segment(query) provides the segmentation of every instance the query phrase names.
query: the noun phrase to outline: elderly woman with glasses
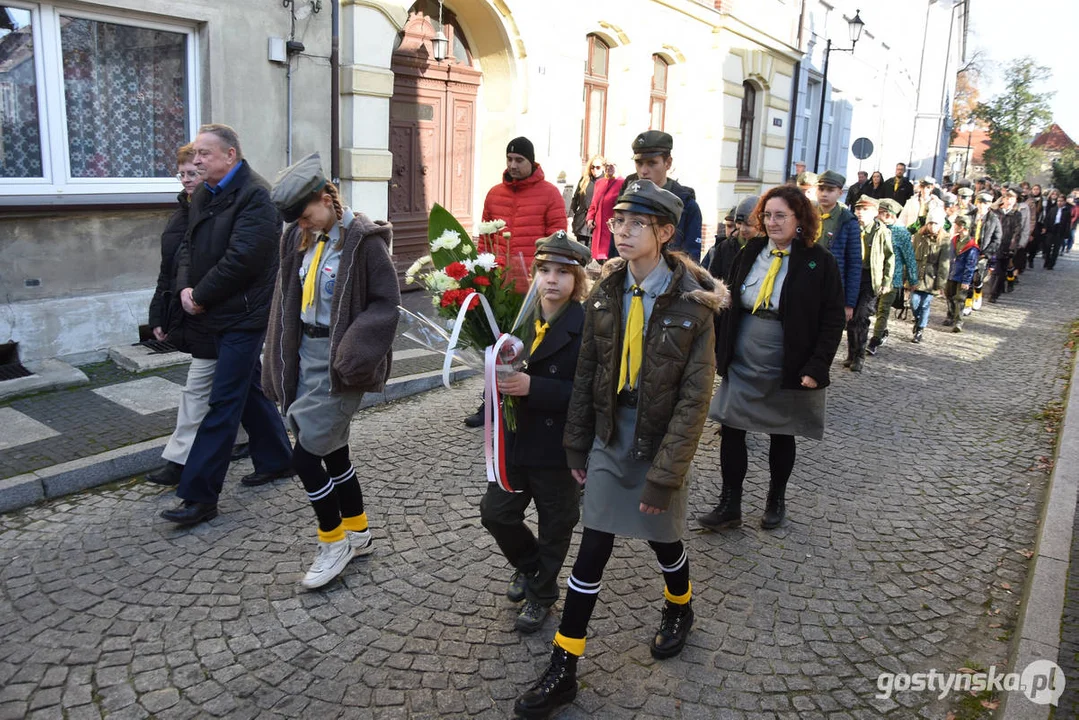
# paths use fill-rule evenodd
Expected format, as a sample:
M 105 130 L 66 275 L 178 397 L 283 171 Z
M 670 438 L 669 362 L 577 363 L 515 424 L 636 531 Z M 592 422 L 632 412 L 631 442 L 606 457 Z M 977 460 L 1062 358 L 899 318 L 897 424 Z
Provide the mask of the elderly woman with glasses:
M 762 196 L 753 214 L 768 236 L 751 239 L 736 256 L 726 279 L 732 293 L 732 311 L 720 315 L 716 341 L 717 373 L 723 378 L 714 407 L 722 426 L 720 457 L 722 488 L 718 506 L 697 521 L 710 531 L 740 526 L 742 489 L 748 466 L 746 431 L 763 432 L 770 436 L 769 462 L 770 484 L 762 526 L 768 530 L 780 526 L 785 516 L 785 490 L 795 462 L 795 435 L 818 439 L 823 438 L 829 370 L 842 336 L 845 319 L 843 287 L 835 258 L 816 242 L 820 220 L 817 210 L 797 187 L 786 185 L 771 189 Z
M 178 409 L 176 426 L 162 454 L 166 464 L 146 476 L 149 481 L 166 486 L 177 486 L 198 428 L 209 409 L 209 398 L 217 356 L 212 334 L 205 329 L 203 317 L 182 313 L 175 286 L 177 253 L 187 230 L 191 198 L 201 181 L 200 174 L 194 164 L 195 152 L 193 144 L 189 142 L 177 151 L 177 178 L 183 187 L 177 198 L 179 206 L 170 218 L 161 237 L 161 263 L 155 292 L 149 308 L 149 323 L 156 341 L 168 341 L 177 348 L 192 355 L 187 378 Z M 247 456 L 246 431 L 240 429 L 238 445 L 233 450 L 232 460 Z

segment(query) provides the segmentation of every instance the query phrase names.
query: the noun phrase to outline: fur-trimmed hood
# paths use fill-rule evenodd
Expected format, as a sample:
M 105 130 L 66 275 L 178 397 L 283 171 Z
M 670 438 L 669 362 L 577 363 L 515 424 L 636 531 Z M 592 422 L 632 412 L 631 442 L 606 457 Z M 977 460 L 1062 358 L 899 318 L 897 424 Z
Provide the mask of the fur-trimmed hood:
M 730 292 L 724 283 L 716 279 L 705 269 L 680 253 L 673 253 L 662 256 L 674 273 L 674 280 L 679 290 L 681 297 L 711 309 L 714 314 L 718 314 L 730 305 Z M 614 274 L 625 270 L 627 263 L 623 258 L 615 258 L 606 262 L 602 267 L 600 278 L 601 283 Z

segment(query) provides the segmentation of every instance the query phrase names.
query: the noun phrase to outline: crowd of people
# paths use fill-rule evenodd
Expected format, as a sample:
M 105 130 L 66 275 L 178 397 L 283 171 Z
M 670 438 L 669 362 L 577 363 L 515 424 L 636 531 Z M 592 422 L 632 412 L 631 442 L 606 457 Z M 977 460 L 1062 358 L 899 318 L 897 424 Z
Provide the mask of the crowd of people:
M 791 182 L 740 200 L 724 218 L 715 242 L 702 259 L 702 217 L 693 190 L 671 178 L 673 137 L 649 130 L 632 141 L 635 173 L 623 178 L 606 158 L 592 157 L 568 202 L 545 177 L 528 138 L 516 137 L 507 144 L 505 174 L 486 196 L 482 220 L 502 220 L 540 298 L 521 338 L 527 359 L 519 371 L 498 375 L 498 393 L 516 398 L 516 427 L 506 431 L 506 474 L 513 493 L 491 482 L 478 501 L 480 519 L 510 566 L 505 597 L 519 604 L 514 625 L 521 633 L 539 632 L 560 596 L 558 581 L 578 522 L 583 527 L 548 665 L 514 705 L 519 717 L 542 718 L 577 695 L 577 668 L 617 537 L 647 541 L 662 574 L 664 602 L 649 652 L 659 660 L 680 654 L 695 623 L 689 549 L 684 542 L 692 466 L 707 416 L 720 423 L 721 490 L 717 505 L 694 521 L 711 532 L 739 527 L 748 465 L 747 432 L 768 434 L 769 486 L 760 524 L 770 531 L 786 522 L 786 492 L 796 461 L 796 438 L 823 438 L 832 365 L 846 331 L 846 368 L 857 374 L 888 340 L 893 309 L 910 311 L 911 342 L 923 342 L 934 296 L 948 301 L 947 326 L 959 333 L 974 313 L 1015 289 L 1040 250 L 1047 271 L 1070 249 L 1079 210 L 1075 195 L 982 179 L 939 187 L 932 177 L 911 184 L 901 163 L 892 179 L 862 173 L 849 187 L 840 172 L 799 173 Z M 192 366 L 164 467 L 148 479 L 177 488 L 181 503 L 161 516 L 183 527 L 213 519 L 241 424 L 256 471 L 241 480 L 247 486 L 298 475 L 317 520 L 317 552 L 301 585 L 322 588 L 373 546 L 360 480 L 349 445 L 349 425 L 364 393 L 381 391 L 389 375 L 400 295 L 390 251 L 392 227 L 345 205 L 314 154 L 283 170 L 271 187 L 244 161 L 234 129 L 207 124 L 177 158 L 185 193 L 163 237 L 161 275 L 150 314 L 154 330 L 205 362 Z M 538 515 L 535 532 L 524 520 L 532 502 Z

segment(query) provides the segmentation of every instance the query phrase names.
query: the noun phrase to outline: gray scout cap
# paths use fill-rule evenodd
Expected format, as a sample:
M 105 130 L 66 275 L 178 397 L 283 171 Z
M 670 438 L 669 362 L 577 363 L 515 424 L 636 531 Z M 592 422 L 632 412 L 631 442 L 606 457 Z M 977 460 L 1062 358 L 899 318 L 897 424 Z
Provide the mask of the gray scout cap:
M 818 174 L 811 172 L 805 171 L 798 174 L 796 178 L 796 184 L 800 186 L 803 185 L 818 185 Z
M 549 236 L 535 240 L 536 249 L 535 260 L 539 262 L 553 262 L 563 264 L 585 266 L 591 261 L 591 251 L 583 244 L 569 238 L 568 234 L 562 229 Z
M 759 196 L 750 196 L 740 201 L 735 212 L 735 218 L 736 222 L 743 222 L 748 219 L 759 201 Z
M 649 130 L 638 135 L 632 143 L 632 147 L 634 154 L 634 160 L 642 159 L 663 154 L 670 154 L 673 149 L 673 138 L 670 134 L 656 130 Z
M 954 218 L 953 219 L 954 223 L 958 225 L 963 225 L 969 227 L 971 219 L 969 215 L 963 214 L 961 213 Z
M 271 198 L 281 213 L 286 223 L 292 223 L 298 220 L 314 194 L 322 189 L 328 181 L 322 171 L 320 156 L 316 151 L 278 173 L 271 191 Z
M 964 186 L 958 189 L 957 194 L 960 197 L 964 197 L 969 198 L 973 196 L 973 190 L 969 187 Z
M 902 212 L 902 208 L 898 202 L 889 198 L 880 199 L 878 204 L 880 210 L 888 212 L 897 217 Z
M 976 201 L 987 203 L 992 203 L 995 199 L 992 193 L 986 192 L 981 192 L 976 197 Z
M 831 170 L 827 170 L 819 176 L 817 183 L 819 185 L 825 185 L 843 188 L 846 183 L 845 177 L 837 172 Z
M 680 220 L 684 205 L 682 200 L 672 193 L 656 186 L 652 181 L 643 179 L 638 179 L 628 184 L 623 194 L 617 200 L 613 210 L 626 211 L 665 217 L 677 224 Z
M 942 199 L 945 207 L 951 206 L 957 204 L 958 199 L 956 195 L 949 192 L 945 192 Z

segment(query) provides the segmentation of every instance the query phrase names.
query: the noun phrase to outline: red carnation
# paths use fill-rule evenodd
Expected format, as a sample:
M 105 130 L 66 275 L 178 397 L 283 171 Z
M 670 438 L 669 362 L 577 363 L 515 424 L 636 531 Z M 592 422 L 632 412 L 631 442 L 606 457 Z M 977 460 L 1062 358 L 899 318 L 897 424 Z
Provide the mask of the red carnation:
M 456 261 L 449 264 L 445 269 L 446 274 L 455 280 L 460 280 L 468 274 L 468 269 L 460 261 Z
M 473 285 L 480 286 L 491 286 L 491 281 L 486 277 L 482 276 L 478 276 L 472 279 Z
M 479 295 L 475 295 L 469 304 L 469 310 L 475 309 L 479 305 L 480 301 Z

